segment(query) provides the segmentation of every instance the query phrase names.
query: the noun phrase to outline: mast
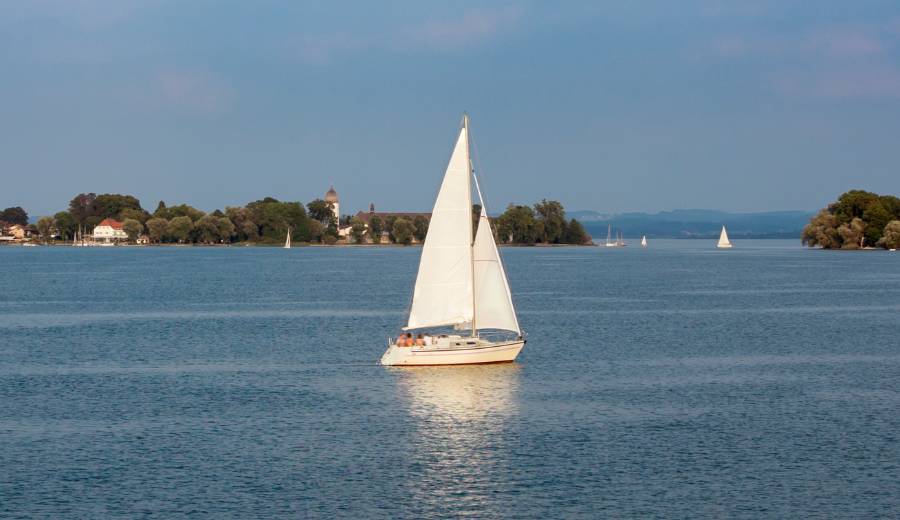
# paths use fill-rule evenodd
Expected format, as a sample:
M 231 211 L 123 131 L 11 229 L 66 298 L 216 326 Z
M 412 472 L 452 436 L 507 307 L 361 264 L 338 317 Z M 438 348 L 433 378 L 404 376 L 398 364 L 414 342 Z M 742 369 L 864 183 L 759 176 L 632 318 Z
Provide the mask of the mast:
M 471 179 L 474 171 L 471 160 L 469 147 L 468 116 L 464 111 L 463 120 L 463 127 L 466 131 L 465 154 L 466 165 L 468 169 L 467 184 L 468 211 L 467 216 L 470 242 L 469 247 L 471 271 L 471 275 L 470 279 L 472 296 L 472 337 L 476 337 L 477 333 L 476 312 L 476 297 L 475 278 L 474 235 L 472 211 Z

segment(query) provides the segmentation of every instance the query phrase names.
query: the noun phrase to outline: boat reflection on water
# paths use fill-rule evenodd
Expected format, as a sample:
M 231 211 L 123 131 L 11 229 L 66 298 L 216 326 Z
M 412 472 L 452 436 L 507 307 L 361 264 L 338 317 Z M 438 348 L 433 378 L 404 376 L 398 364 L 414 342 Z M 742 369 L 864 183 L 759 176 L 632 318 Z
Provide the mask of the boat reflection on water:
M 512 363 L 501 365 L 478 365 L 447 367 L 423 367 L 398 369 L 401 394 L 408 404 L 415 431 L 415 437 L 410 447 L 411 462 L 420 469 L 409 476 L 415 480 L 408 486 L 419 517 L 453 510 L 455 516 L 503 516 L 511 505 L 502 488 L 513 488 L 514 484 L 508 472 L 508 457 L 514 440 L 506 435 L 508 426 L 518 416 L 519 365 Z

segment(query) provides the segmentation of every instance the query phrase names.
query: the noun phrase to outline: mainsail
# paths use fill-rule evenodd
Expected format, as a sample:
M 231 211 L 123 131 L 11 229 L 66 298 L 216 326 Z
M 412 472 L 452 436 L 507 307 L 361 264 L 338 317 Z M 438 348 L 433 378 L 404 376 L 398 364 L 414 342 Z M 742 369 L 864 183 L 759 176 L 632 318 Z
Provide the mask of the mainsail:
M 463 324 L 471 321 L 474 315 L 471 199 L 470 168 L 467 127 L 464 123 L 452 154 L 433 210 L 421 256 L 407 329 Z

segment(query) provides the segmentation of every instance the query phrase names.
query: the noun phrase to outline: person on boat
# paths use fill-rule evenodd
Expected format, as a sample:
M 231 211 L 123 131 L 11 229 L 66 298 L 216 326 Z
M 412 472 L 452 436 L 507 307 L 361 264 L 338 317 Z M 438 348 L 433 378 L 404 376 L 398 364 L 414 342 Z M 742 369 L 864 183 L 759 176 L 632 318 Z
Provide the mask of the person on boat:
M 415 341 L 415 345 L 418 346 L 425 346 L 425 341 L 423 336 L 420 332 L 417 337 Z
M 406 334 L 402 333 L 398 338 L 396 343 L 398 347 L 406 347 Z

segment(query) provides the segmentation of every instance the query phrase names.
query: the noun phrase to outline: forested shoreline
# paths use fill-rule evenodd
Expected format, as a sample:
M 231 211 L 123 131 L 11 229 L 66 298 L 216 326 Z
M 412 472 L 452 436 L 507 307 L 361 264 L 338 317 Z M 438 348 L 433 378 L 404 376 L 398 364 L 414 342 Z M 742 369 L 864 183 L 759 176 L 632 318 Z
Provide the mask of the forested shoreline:
M 421 242 L 426 236 L 429 220 L 421 215 L 411 218 L 388 216 L 385 220 L 373 215 L 367 225 L 360 218 L 347 215 L 336 217 L 333 204 L 322 199 L 316 199 L 306 204 L 297 201 L 287 202 L 268 197 L 240 206 L 230 206 L 207 213 L 187 204 L 168 205 L 161 200 L 152 213 L 143 208 L 139 199 L 131 195 L 80 193 L 71 200 L 67 209 L 39 219 L 31 225 L 27 214 L 21 207 L 6 208 L 0 215 L 9 218 L 8 224 L 26 225 L 30 235 L 45 243 L 70 242 L 77 237 L 90 236 L 93 229 L 106 219 L 115 220 L 127 236 L 125 243 L 200 245 L 244 244 L 271 245 L 283 243 L 289 231 L 294 244 L 375 244 L 386 243 L 405 245 Z M 502 215 L 490 219 L 498 243 L 514 245 L 588 245 L 592 240 L 577 219 L 567 219 L 562 203 L 543 200 L 531 206 L 511 204 Z M 475 205 L 473 209 L 473 224 L 477 226 L 480 207 Z

